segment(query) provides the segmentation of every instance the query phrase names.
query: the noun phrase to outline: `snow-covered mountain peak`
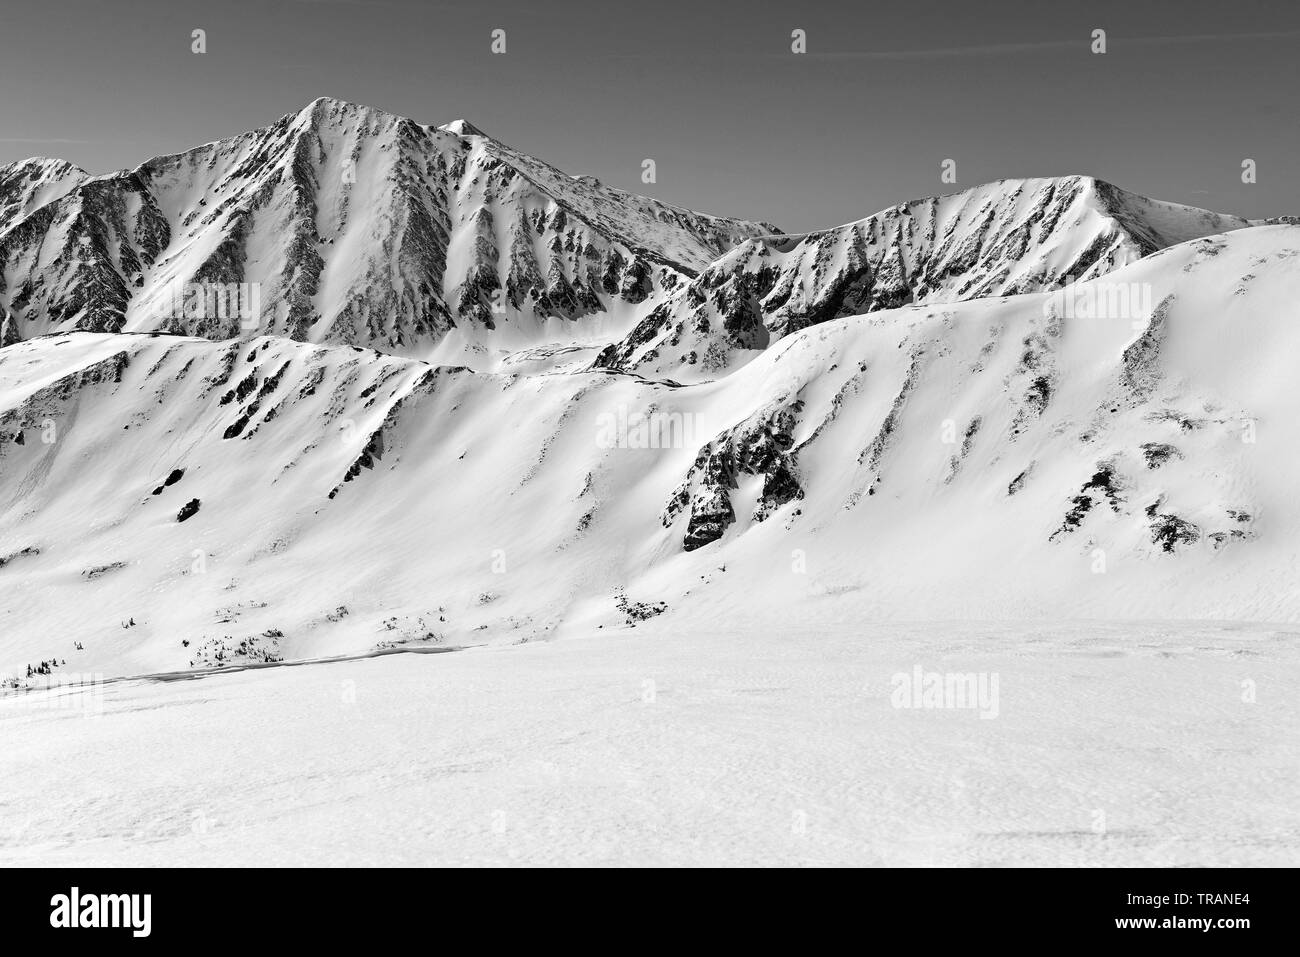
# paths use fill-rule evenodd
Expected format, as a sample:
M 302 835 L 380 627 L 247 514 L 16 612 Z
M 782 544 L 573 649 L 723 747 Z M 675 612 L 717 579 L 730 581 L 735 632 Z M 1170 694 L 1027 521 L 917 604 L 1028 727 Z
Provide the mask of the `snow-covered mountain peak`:
M 0 253 L 9 284 L 0 290 L 0 308 L 12 317 L 10 339 L 68 330 L 181 332 L 215 339 L 268 332 L 306 341 L 369 345 L 400 354 L 441 356 L 481 365 L 499 354 L 565 337 L 606 343 L 629 329 L 655 302 L 733 245 L 770 227 L 700 214 L 575 178 L 483 135 L 465 121 L 432 128 L 372 107 L 321 97 L 263 128 L 89 180 L 82 174 L 14 175 L 0 196 L 10 229 Z M 177 290 L 191 288 L 256 291 L 255 315 L 176 310 Z
M 438 128 L 462 137 L 479 136 L 485 136 L 482 130 L 463 118 L 459 118 Z
M 1101 276 L 1173 244 L 1253 225 L 1249 220 L 1141 197 L 1089 176 L 1002 180 L 941 196 L 912 200 L 843 226 L 791 236 L 759 237 L 738 244 L 657 307 L 625 339 L 604 349 L 597 359 L 598 366 L 681 380 L 714 378 L 757 355 L 775 341 L 799 329 L 835 318 L 918 303 L 947 303 L 1055 289 L 1068 282 Z

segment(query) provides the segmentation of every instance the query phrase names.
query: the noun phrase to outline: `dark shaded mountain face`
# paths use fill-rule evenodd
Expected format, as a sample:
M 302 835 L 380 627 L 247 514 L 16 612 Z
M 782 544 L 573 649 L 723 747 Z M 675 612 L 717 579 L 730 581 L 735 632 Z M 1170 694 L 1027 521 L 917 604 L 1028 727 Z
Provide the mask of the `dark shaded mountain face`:
M 159 331 L 217 339 L 266 333 L 303 341 L 361 345 L 403 353 L 426 352 L 457 327 L 466 342 L 490 341 L 495 328 L 510 325 L 524 342 L 549 320 L 571 321 L 630 311 L 662 296 L 745 238 L 775 232 L 775 227 L 702 215 L 604 187 L 590 177 L 572 178 L 485 136 L 464 121 L 433 129 L 380 111 L 322 98 L 267 128 L 147 162 L 136 169 L 93 178 L 60 161 L 28 161 L 0 169 L 0 298 L 13 340 L 59 331 Z

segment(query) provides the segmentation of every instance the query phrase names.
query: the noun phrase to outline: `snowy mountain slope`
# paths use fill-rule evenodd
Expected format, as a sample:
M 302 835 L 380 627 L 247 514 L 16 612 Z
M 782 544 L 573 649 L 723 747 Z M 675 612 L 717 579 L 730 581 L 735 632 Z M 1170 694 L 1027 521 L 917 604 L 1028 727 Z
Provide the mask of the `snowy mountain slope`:
M 337 100 L 319 99 L 269 127 L 148 162 L 133 170 L 92 178 L 54 161 L 0 168 L 0 307 L 12 318 L 10 340 L 59 331 L 162 331 L 218 339 L 267 332 L 301 341 L 363 345 L 406 355 L 478 355 L 582 335 L 587 327 L 611 328 L 602 345 L 634 322 L 647 299 L 673 287 L 744 238 L 774 232 L 776 227 L 706 216 L 604 187 L 589 178 L 571 178 L 480 133 L 463 120 L 437 128 Z
M 0 232 L 5 231 L 9 226 L 43 206 L 60 198 L 89 177 L 84 171 L 64 160 L 32 158 L 0 167 Z
M 16 343 L 0 352 L 0 659 L 21 681 L 24 665 L 56 658 L 70 669 L 121 674 L 362 651 L 404 640 L 472 644 L 629 626 L 711 628 L 761 621 L 769 628 L 887 617 L 1300 617 L 1294 586 L 1300 519 L 1291 485 L 1300 463 L 1291 359 L 1300 347 L 1300 227 L 1259 226 L 1176 245 L 1062 290 L 945 304 L 913 304 L 797 329 L 726 378 L 682 387 L 605 370 L 484 373 L 356 348 L 264 336 L 230 343 L 167 336 L 75 333 Z
M 1300 230 L 1264 226 L 1180 245 L 1070 290 L 1076 298 L 1042 295 L 898 310 L 834 321 L 790 337 L 723 381 L 696 389 L 761 396 L 740 429 L 717 437 L 662 516 L 683 542 L 720 541 L 729 576 L 767 575 L 753 594 L 708 595 L 714 615 L 771 604 L 765 614 L 819 595 L 828 619 L 903 614 L 912 617 L 1099 616 L 1292 618 L 1296 612 L 1294 543 L 1300 528 L 1289 490 L 1299 465 L 1290 357 L 1299 345 Z M 1090 307 L 1116 286 L 1137 290 L 1138 308 L 1099 316 Z M 754 425 L 762 425 L 778 453 L 754 470 Z M 680 610 L 686 620 L 704 611 L 698 605 Z
M 1074 176 L 1055 179 L 1004 180 L 950 195 L 905 203 L 854 223 L 808 235 L 751 239 L 725 255 L 655 308 L 625 339 L 602 350 L 596 365 L 685 381 L 716 377 L 792 332 L 834 318 L 917 303 L 932 304 L 1050 290 L 1069 280 L 1097 277 L 1175 243 L 1251 225 L 1247 220 L 1140 197 L 1089 177 Z

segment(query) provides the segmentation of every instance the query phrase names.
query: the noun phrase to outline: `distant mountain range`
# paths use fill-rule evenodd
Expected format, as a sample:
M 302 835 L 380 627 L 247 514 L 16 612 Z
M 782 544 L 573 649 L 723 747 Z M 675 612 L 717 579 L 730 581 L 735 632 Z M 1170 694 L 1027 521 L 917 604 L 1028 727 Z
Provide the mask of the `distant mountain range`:
M 412 356 L 426 353 L 454 332 L 465 348 L 493 341 L 497 326 L 519 327 L 515 342 L 534 337 L 549 322 L 630 310 L 669 291 L 743 240 L 777 231 L 773 226 L 706 216 L 605 187 L 590 177 L 574 178 L 489 138 L 462 120 L 436 129 L 374 109 L 320 98 L 269 127 L 96 178 L 60 161 L 32 160 L 0 168 L 0 257 L 6 278 L 0 293 L 11 340 L 60 331 L 130 332 L 157 331 L 218 339 L 252 331 L 310 342 L 360 345 Z M 241 326 L 236 317 L 188 316 L 171 308 L 177 286 L 223 283 L 258 284 L 262 305 L 255 322 Z

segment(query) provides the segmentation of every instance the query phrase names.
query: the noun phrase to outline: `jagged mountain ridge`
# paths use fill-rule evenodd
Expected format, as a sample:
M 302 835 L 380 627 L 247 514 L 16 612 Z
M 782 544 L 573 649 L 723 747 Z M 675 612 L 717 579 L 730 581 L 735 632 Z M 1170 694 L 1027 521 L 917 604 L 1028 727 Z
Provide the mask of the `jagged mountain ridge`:
M 832 319 L 917 303 L 947 303 L 994 296 L 1011 296 L 1058 288 L 1067 282 L 1095 278 L 1173 244 L 1252 225 L 1249 220 L 1146 199 L 1090 177 L 1072 176 L 1054 179 L 1004 180 L 949 195 L 904 203 L 843 227 L 796 236 L 750 239 L 722 257 L 660 304 L 624 339 L 605 348 L 596 359 L 597 366 L 683 380 L 716 377 L 791 332 Z
M 1087 177 L 1000 181 L 948 196 L 912 201 L 835 229 L 787 237 L 774 225 L 707 216 L 604 186 L 589 176 L 572 177 L 485 135 L 464 119 L 433 128 L 375 109 L 323 98 L 265 128 L 147 162 L 133 170 L 93 177 L 60 160 L 30 160 L 0 168 L 0 346 L 55 331 L 156 331 L 218 339 L 274 334 L 302 341 L 361 345 L 392 353 L 492 368 L 514 361 L 536 367 L 530 348 L 560 345 L 568 368 L 592 360 L 600 367 L 684 380 L 714 377 L 799 328 L 840 316 L 903 305 L 1026 293 L 1101 274 L 1172 243 L 1250 225 L 1243 219 L 1145 199 Z M 257 288 L 256 308 L 189 310 L 180 296 L 189 284 Z
M 147 162 L 135 169 L 93 178 L 58 161 L 29 161 L 0 169 L 0 306 L 9 318 L 10 341 L 58 331 L 159 331 L 217 339 L 272 333 L 301 341 L 358 344 L 404 354 L 426 354 L 455 329 L 461 350 L 482 350 L 498 326 L 517 327 L 523 342 L 536 327 L 594 317 L 624 327 L 648 298 L 661 295 L 746 237 L 774 232 L 776 227 L 698 214 L 566 175 L 491 139 L 464 121 L 433 128 L 374 109 L 322 98 L 266 128 Z M 258 284 L 261 314 L 242 326 L 238 317 L 178 309 L 176 290 L 188 284 Z

